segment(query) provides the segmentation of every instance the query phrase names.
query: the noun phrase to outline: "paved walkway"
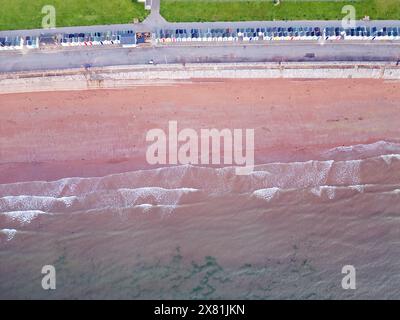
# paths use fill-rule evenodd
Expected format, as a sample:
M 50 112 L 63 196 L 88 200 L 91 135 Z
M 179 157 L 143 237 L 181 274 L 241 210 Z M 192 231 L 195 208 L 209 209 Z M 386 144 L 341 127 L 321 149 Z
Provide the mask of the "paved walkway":
M 152 32 L 154 28 L 161 28 L 168 25 L 169 24 L 160 14 L 160 0 L 151 0 L 151 12 L 149 16 L 144 20 L 141 27 L 145 27 L 149 28 Z

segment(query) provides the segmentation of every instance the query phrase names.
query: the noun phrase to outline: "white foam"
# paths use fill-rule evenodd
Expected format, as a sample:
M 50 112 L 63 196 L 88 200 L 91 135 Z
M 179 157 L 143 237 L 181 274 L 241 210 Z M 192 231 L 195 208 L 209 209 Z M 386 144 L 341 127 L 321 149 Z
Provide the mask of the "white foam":
M 322 189 L 324 189 L 329 199 L 332 200 L 335 198 L 336 189 L 332 187 L 325 187 Z
M 73 205 L 73 210 L 90 207 L 96 209 L 106 208 L 131 207 L 142 204 L 141 202 L 145 201 L 154 205 L 169 205 L 173 206 L 177 205 L 182 197 L 187 194 L 197 192 L 199 189 L 191 188 L 184 188 L 168 189 L 157 187 L 144 187 L 140 188 L 130 189 L 126 188 L 97 191 L 79 196 L 75 196 L 59 198 L 38 196 L 11 196 L 0 198 L 0 210 L 10 212 L 14 215 L 19 217 L 19 219 L 32 220 L 36 217 L 39 212 L 61 212 L 67 209 Z
M 6 211 L 27 211 L 32 210 L 49 211 L 56 206 L 59 205 L 66 208 L 70 207 L 77 198 L 76 196 L 58 198 L 46 196 L 36 196 L 20 195 L 18 196 L 7 196 L 0 199 L 0 209 Z
M 151 208 L 154 206 L 151 204 L 143 203 L 145 204 L 140 204 L 135 206 L 135 207 L 142 208 Z
M 272 174 L 268 171 L 254 171 L 250 173 L 250 175 L 258 178 L 265 178 L 270 176 Z
M 1 213 L 11 219 L 13 221 L 17 221 L 23 225 L 31 223 L 34 219 L 35 219 L 41 214 L 45 214 L 47 213 L 39 210 L 31 210 L 27 211 L 16 211 Z
M 393 150 L 400 150 L 400 144 L 381 140 L 368 144 L 361 144 L 346 146 L 341 146 L 333 148 L 328 150 L 327 153 L 345 153 L 352 152 L 357 151 L 355 152 L 376 151 L 381 150 L 383 149 L 388 151 Z
M 2 229 L 1 231 L 0 229 L 1 233 L 4 233 L 7 237 L 7 241 L 11 241 L 14 237 L 16 235 L 17 231 L 16 229 Z
M 385 193 L 392 194 L 397 194 L 395 195 L 400 194 L 400 189 L 396 189 L 391 191 L 389 191 Z
M 136 208 L 140 208 L 143 209 L 143 212 L 146 213 L 150 211 L 151 208 L 152 210 L 153 206 L 152 204 L 143 203 L 145 204 L 141 204 L 134 207 Z
M 322 189 L 319 187 L 313 187 L 315 188 L 311 188 L 310 191 L 313 194 L 319 197 L 321 197 L 322 193 Z
M 363 160 L 348 160 L 346 161 L 339 161 L 335 162 L 335 166 L 333 168 L 334 178 L 337 184 L 342 184 L 354 185 L 360 183 L 360 173 L 361 165 Z
M 363 193 L 365 189 L 365 185 L 353 185 L 349 186 L 349 188 L 354 189 L 361 193 Z
M 342 186 L 338 186 L 322 185 L 324 186 L 319 186 L 311 188 L 310 191 L 313 194 L 319 197 L 320 197 L 325 193 L 327 197 L 331 200 L 335 198 L 336 192 L 338 190 L 352 189 L 360 193 L 363 193 L 365 189 L 368 185 L 354 185 Z
M 274 187 L 285 188 L 300 188 L 309 187 L 326 183 L 328 175 L 330 172 L 334 163 L 332 160 L 326 161 L 315 161 L 312 160 L 304 162 L 276 163 L 267 164 L 263 167 L 271 174 L 265 177 L 264 182 L 261 186 L 270 188 Z
M 268 202 L 274 198 L 274 197 L 280 189 L 281 188 L 274 187 L 272 188 L 268 188 L 255 190 L 252 194 L 254 196 L 258 198 L 266 200 Z
M 324 192 L 331 201 L 333 198 L 334 200 L 336 187 L 334 186 L 320 186 L 312 188 L 311 187 L 310 192 L 313 194 L 319 197 L 321 197 Z
M 139 199 L 149 197 L 154 197 L 157 203 L 158 204 L 175 205 L 183 195 L 190 193 L 197 192 L 199 189 L 191 188 L 184 188 L 168 189 L 157 187 L 142 187 L 144 188 L 129 189 L 125 188 L 116 190 L 123 198 L 126 202 L 130 202 L 136 204 Z
M 391 165 L 392 164 L 392 160 L 395 159 L 400 160 L 400 154 L 389 154 L 387 155 L 382 155 L 381 157 L 385 162 L 387 165 Z

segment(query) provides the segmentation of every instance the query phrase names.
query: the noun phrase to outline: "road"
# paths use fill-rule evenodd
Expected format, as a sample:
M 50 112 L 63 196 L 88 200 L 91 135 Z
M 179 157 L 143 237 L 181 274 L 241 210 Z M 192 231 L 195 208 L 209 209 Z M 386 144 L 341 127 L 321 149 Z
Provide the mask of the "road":
M 252 44 L 204 45 L 200 46 L 184 45 L 148 47 L 138 48 L 107 48 L 103 47 L 89 48 L 82 47 L 78 48 L 61 50 L 34 50 L 22 53 L 14 52 L 0 53 L 0 72 L 8 72 L 29 71 L 77 68 L 87 65 L 99 67 L 118 65 L 125 65 L 146 64 L 152 59 L 157 64 L 173 63 L 228 62 L 238 62 L 299 61 L 386 61 L 397 62 L 400 58 L 400 43 L 348 43 L 342 42 L 325 44 L 293 42 L 277 42 L 265 44 Z M 316 58 L 308 58 L 304 56 L 310 53 L 314 53 Z

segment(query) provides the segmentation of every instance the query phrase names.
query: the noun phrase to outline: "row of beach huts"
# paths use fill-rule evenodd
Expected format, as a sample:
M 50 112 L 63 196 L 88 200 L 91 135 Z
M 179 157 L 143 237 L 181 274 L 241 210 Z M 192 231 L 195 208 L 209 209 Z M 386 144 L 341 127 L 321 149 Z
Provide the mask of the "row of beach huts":
M 319 28 L 321 27 L 303 27 L 299 26 L 287 27 L 265 27 L 261 26 L 257 28 L 252 27 L 248 28 L 222 28 L 160 29 L 153 33 L 149 32 L 137 32 L 130 30 L 82 33 L 44 34 L 34 37 L 30 36 L 0 37 L 0 50 L 10 50 L 35 49 L 43 47 L 50 47 L 99 46 L 112 45 L 122 47 L 134 47 L 141 44 L 153 41 L 157 43 L 209 41 L 270 41 L 313 40 L 352 40 L 377 41 L 382 40 L 393 41 L 400 40 L 400 27 L 359 27 L 353 28 L 331 27 Z
M 318 27 L 301 26 L 285 27 L 265 27 L 261 26 L 256 28 L 252 27 L 248 28 L 237 28 L 179 29 L 158 30 L 156 40 L 161 43 L 178 42 L 192 42 L 201 41 L 205 42 L 216 41 L 270 41 L 313 40 L 362 40 L 366 41 L 385 40 L 391 41 L 400 40 L 400 28 L 394 27 L 362 27 L 360 26 L 355 28 L 329 27 L 322 28 Z
M 151 33 L 137 33 L 132 30 L 124 30 L 122 31 L 94 32 L 88 33 L 47 34 L 43 34 L 34 37 L 30 36 L 23 37 L 19 36 L 9 37 L 0 37 L 0 50 L 21 50 L 25 48 L 28 49 L 37 49 L 43 47 L 56 47 L 93 46 L 99 46 L 112 45 L 124 47 L 133 47 L 142 43 L 148 42 L 151 37 Z

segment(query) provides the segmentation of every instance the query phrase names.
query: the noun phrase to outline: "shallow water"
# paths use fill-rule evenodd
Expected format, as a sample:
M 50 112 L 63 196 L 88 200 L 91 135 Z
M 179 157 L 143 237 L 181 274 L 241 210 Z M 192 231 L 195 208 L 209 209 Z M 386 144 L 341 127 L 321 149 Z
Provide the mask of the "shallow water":
M 296 298 L 312 299 L 323 298 L 400 298 L 400 145 L 382 141 L 371 144 L 337 148 L 322 151 L 318 160 L 298 161 L 257 165 L 250 176 L 236 176 L 234 168 L 212 168 L 192 166 L 180 166 L 136 171 L 93 178 L 67 178 L 50 182 L 26 182 L 0 185 L 0 298 L 78 298 L 82 299 L 103 298 L 111 299 L 124 298 L 196 298 L 257 299 Z M 57 290 L 47 292 L 41 288 L 41 267 L 49 264 L 55 266 L 57 273 Z M 357 290 L 342 290 L 342 266 L 355 265 Z

